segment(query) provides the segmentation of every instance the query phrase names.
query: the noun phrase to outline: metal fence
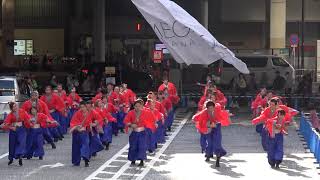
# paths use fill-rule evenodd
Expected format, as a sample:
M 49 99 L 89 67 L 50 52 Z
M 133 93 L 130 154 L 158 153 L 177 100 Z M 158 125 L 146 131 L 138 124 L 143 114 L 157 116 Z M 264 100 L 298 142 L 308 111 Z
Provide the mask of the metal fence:
M 308 117 L 307 117 L 303 114 L 301 117 L 300 122 L 300 126 L 299 128 L 300 134 L 304 139 L 306 142 L 306 144 L 311 153 L 313 153 L 315 158 L 316 158 L 318 165 L 320 161 L 320 134 L 313 128 L 308 120 L 307 121 Z

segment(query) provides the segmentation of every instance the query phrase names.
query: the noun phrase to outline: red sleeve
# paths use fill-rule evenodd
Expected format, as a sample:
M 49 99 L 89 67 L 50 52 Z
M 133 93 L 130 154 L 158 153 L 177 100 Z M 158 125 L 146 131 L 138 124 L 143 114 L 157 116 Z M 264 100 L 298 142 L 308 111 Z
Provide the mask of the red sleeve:
M 129 90 L 130 94 L 129 98 L 130 97 L 129 99 L 131 104 L 133 104 L 133 103 L 136 99 L 136 94 L 131 90 Z
M 20 109 L 19 112 L 20 117 L 24 124 L 26 128 L 30 128 L 31 126 L 30 117 L 27 112 L 22 109 Z
M 198 111 L 202 111 L 203 109 L 206 98 L 205 96 L 202 96 L 199 102 L 198 103 Z
M 145 127 L 151 129 L 154 133 L 156 129 L 155 124 L 156 119 L 155 118 L 154 114 L 149 110 L 144 110 L 145 113 L 144 114 L 145 118 L 144 116 L 144 123 Z
M 252 103 L 251 105 L 251 109 L 257 109 L 261 100 L 262 100 L 261 96 L 258 94 L 255 99 Z
M 49 126 L 47 126 L 47 121 L 48 117 L 46 115 L 42 113 L 38 113 L 37 115 L 38 117 L 38 121 L 41 127 L 45 128 Z
M 98 113 L 94 110 L 92 110 L 92 112 L 94 120 L 95 120 L 100 124 L 98 125 L 103 126 L 104 122 L 103 124 L 103 117 Z
M 102 93 L 99 93 L 97 94 L 96 95 L 93 99 L 92 97 L 92 101 L 94 104 L 97 100 L 102 98 Z
M 170 89 L 172 90 L 170 90 L 172 95 L 177 95 L 177 91 L 175 85 L 172 83 L 170 83 L 170 87 L 171 85 Z
M 163 100 L 165 101 L 165 107 L 167 111 L 171 110 L 172 108 L 172 104 L 170 100 L 168 99 Z
M 166 112 L 166 110 L 162 104 L 163 103 L 161 103 L 157 101 L 158 105 L 159 103 L 159 107 L 158 111 L 163 114 L 167 113 Z
M 267 113 L 269 112 L 269 109 L 267 109 L 263 111 L 262 112 L 260 116 L 255 118 L 255 119 L 252 120 L 252 124 L 254 124 L 255 125 L 266 121 L 267 117 Z
M 223 93 L 219 90 L 217 92 L 217 101 L 221 106 L 225 106 L 227 102 L 227 100 Z
M 9 130 L 9 128 L 13 122 L 13 120 L 14 118 L 12 113 L 10 113 L 5 119 L 3 123 L 4 124 L 3 129 L 5 130 Z
M 287 122 L 291 122 L 293 117 L 297 115 L 299 112 L 296 110 L 292 108 L 288 107 L 284 105 L 282 105 L 278 106 L 286 112 L 285 121 Z
M 110 113 L 106 111 L 105 114 L 106 117 L 108 121 L 113 122 L 117 122 L 117 119 L 113 117 Z
M 163 117 L 163 113 L 160 112 L 156 110 L 155 109 L 154 113 L 156 120 L 161 120 Z
M 55 109 L 61 113 L 64 112 L 65 108 L 64 102 L 63 101 L 61 97 L 60 99 L 60 97 L 56 95 L 52 95 L 52 97 L 54 101 L 53 100 L 53 104 L 55 108 Z
M 196 126 L 197 130 L 201 133 L 205 133 L 207 131 L 206 122 L 208 118 L 207 114 L 207 110 L 205 109 L 203 110 L 195 115 L 194 115 L 192 119 L 193 119 L 193 120 L 196 124 Z
M 129 111 L 124 120 L 125 128 L 125 130 L 128 134 L 129 124 L 132 124 L 133 120 L 134 122 L 135 116 L 135 115 L 133 111 Z
M 274 119 L 275 121 L 277 117 L 274 118 L 268 119 L 267 119 L 265 124 L 266 128 L 270 134 L 272 134 L 273 126 Z
M 129 111 L 129 112 L 126 116 L 124 120 L 125 125 L 126 124 L 130 124 L 134 121 L 135 117 L 135 115 L 133 111 Z
M 72 128 L 76 126 L 81 124 L 82 120 L 81 119 L 81 114 L 80 110 L 76 112 L 72 118 L 70 124 L 70 128 Z
M 215 114 L 217 117 L 216 116 L 217 121 L 220 121 L 221 125 L 224 126 L 229 126 L 231 122 L 230 119 L 228 111 L 222 109 L 221 105 L 216 105 L 215 108 Z
M 163 84 L 161 84 L 158 89 L 158 91 L 164 91 L 165 88 Z
M 115 106 L 111 103 L 109 103 L 108 106 L 109 109 L 110 107 L 109 111 L 110 109 L 110 113 L 117 113 L 117 110 Z
M 40 105 L 43 112 L 40 113 L 43 113 L 49 117 L 49 118 L 53 119 L 50 114 L 48 107 L 43 101 L 39 101 L 39 105 Z
M 29 99 L 28 101 L 24 102 L 21 107 L 21 109 L 25 110 L 25 111 L 29 112 L 31 108 L 31 103 Z

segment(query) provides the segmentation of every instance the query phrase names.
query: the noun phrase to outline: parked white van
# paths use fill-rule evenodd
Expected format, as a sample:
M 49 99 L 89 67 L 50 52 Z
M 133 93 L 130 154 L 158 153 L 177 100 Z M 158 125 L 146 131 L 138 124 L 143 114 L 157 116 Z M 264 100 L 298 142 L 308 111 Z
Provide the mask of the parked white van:
M 23 95 L 23 91 L 20 87 L 19 84 L 20 80 L 19 77 L 13 76 L 0 76 L 0 124 L 2 123 L 6 116 L 6 115 L 10 113 L 9 102 L 17 102 L 18 104 L 19 105 L 28 99 L 28 96 L 24 94 Z
M 293 86 L 295 79 L 295 69 L 287 61 L 282 58 L 278 56 L 268 55 L 259 55 L 252 54 L 248 55 L 237 55 L 237 57 L 247 64 L 247 66 L 250 71 L 250 73 L 254 73 L 256 78 L 256 82 L 258 86 L 264 86 L 271 87 L 276 76 L 276 72 L 279 71 L 281 76 L 285 77 L 287 80 L 287 86 Z M 220 84 L 225 85 L 229 85 L 233 78 L 237 79 L 240 72 L 235 68 L 231 65 L 227 63 L 222 60 L 219 60 L 209 66 L 214 73 L 220 77 Z M 249 75 L 245 75 L 246 80 L 249 81 Z

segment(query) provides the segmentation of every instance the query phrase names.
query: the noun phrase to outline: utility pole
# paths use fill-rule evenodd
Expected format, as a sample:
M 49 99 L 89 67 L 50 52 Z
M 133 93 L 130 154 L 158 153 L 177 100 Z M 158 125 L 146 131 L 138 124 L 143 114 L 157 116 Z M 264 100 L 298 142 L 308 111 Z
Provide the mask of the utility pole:
M 305 69 L 304 68 L 304 32 L 305 16 L 305 0 L 302 0 L 302 9 L 301 24 L 301 69 Z M 303 71 L 305 70 L 301 70 Z

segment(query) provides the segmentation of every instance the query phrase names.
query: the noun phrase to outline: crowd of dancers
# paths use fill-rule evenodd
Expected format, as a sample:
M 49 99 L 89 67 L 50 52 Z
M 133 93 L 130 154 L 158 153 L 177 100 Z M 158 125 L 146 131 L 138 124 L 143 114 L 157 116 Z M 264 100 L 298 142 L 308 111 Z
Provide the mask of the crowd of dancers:
M 264 87 L 257 95 L 251 106 L 253 117 L 252 124 L 256 126 L 256 131 L 261 137 L 261 143 L 264 151 L 267 152 L 268 162 L 271 168 L 279 169 L 284 156 L 283 143 L 283 136 L 288 134 L 287 127 L 291 124 L 293 116 L 297 115 L 298 111 L 287 106 L 281 101 L 281 97 L 277 96 L 273 91 L 268 91 Z M 200 135 L 200 144 L 202 153 L 205 153 L 205 161 L 209 161 L 216 154 L 216 167 L 220 167 L 220 158 L 227 154 L 226 150 L 223 148 L 222 143 L 221 126 L 228 126 L 232 123 L 230 119 L 231 114 L 225 108 L 227 100 L 222 92 L 213 84 L 209 81 L 205 87 L 204 93 L 198 104 L 198 112 L 192 118 Z
M 103 150 L 109 150 L 114 135 L 118 136 L 119 132 L 130 132 L 128 160 L 134 165 L 140 160 L 139 166 L 143 166 L 148 153 L 153 154 L 159 143 L 165 143 L 167 131 L 171 131 L 171 127 L 174 119 L 175 108 L 179 101 L 175 85 L 165 78 L 156 92 L 150 91 L 146 98 L 146 102 L 142 99 L 136 97 L 135 93 L 129 89 L 125 83 L 120 86 L 109 84 L 90 101 L 83 101 L 73 88 L 68 96 L 60 83 L 54 91 L 49 85 L 45 89 L 45 93 L 40 97 L 37 91 L 33 92 L 30 99 L 19 107 L 14 101 L 9 104 L 11 112 L 0 127 L 9 131 L 9 160 L 8 165 L 12 164 L 14 159 L 18 160 L 18 164 L 22 167 L 24 158 L 29 159 L 36 157 L 42 160 L 45 154 L 43 146 L 45 142 L 51 145 L 52 149 L 56 149 L 56 142 L 63 140 L 68 131 L 72 136 L 72 165 L 79 166 L 82 159 L 87 168 L 91 158 Z M 283 104 L 281 97 L 263 88 L 256 97 L 251 106 L 254 118 L 251 123 L 256 125 L 256 131 L 260 134 L 262 147 L 267 152 L 268 162 L 272 168 L 279 168 L 283 158 L 283 136 L 288 134 L 288 126 L 292 123 L 292 118 L 299 112 Z M 209 81 L 205 86 L 204 92 L 198 104 L 198 111 L 192 119 L 200 135 L 200 145 L 202 153 L 205 153 L 205 162 L 216 156 L 216 167 L 220 167 L 220 159 L 228 153 L 223 147 L 221 129 L 232 124 L 230 118 L 232 114 L 225 108 L 227 100 L 223 93 Z
M 96 154 L 103 150 L 109 150 L 113 136 L 118 136 L 119 132 L 130 132 L 129 141 L 129 153 L 128 158 L 134 166 L 136 161 L 140 160 L 139 166 L 143 166 L 147 156 L 147 152 L 154 153 L 158 143 L 165 143 L 166 139 L 166 132 L 171 131 L 171 127 L 174 117 L 175 106 L 179 101 L 175 85 L 164 78 L 163 83 L 156 92 L 149 91 L 146 102 L 136 96 L 134 92 L 127 88 L 127 84 L 123 83 L 120 87 L 109 83 L 106 88 L 97 93 L 95 97 L 88 101 L 84 101 L 77 93 L 74 87 L 68 96 L 60 83 L 54 91 L 50 86 L 46 86 L 44 94 L 40 97 L 37 91 L 32 92 L 31 98 L 18 107 L 18 104 L 10 101 L 9 106 L 11 111 L 6 118 L 0 128 L 9 131 L 9 146 L 8 165 L 12 164 L 14 159 L 17 159 L 20 166 L 23 166 L 23 159 L 30 159 L 35 157 L 41 160 L 45 157 L 45 152 L 43 147 L 45 143 L 51 144 L 52 149 L 56 149 L 56 143 L 63 140 L 65 135 L 69 132 L 72 136 L 72 155 L 71 160 L 73 165 L 79 166 L 82 159 L 87 168 L 91 158 L 98 155 Z

